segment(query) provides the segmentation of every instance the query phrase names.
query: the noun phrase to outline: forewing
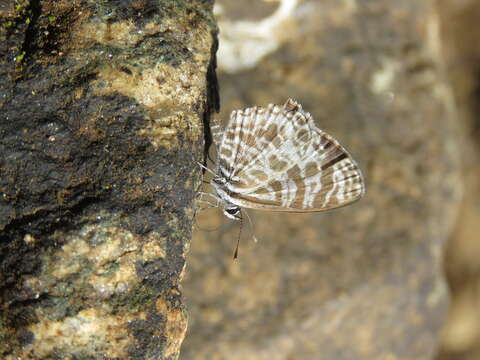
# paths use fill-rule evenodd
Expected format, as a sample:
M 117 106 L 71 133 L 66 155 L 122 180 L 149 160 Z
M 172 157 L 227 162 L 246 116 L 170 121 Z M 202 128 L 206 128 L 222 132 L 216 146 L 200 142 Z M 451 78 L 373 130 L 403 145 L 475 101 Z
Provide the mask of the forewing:
M 342 206 L 359 199 L 364 194 L 364 184 L 362 175 L 355 162 L 344 148 L 333 138 L 316 127 L 310 115 L 302 110 L 301 106 L 289 99 L 284 106 L 270 106 L 266 109 L 254 108 L 233 114 L 225 135 L 231 130 L 231 157 L 224 157 L 223 165 L 228 182 L 227 187 L 230 193 L 231 201 L 243 207 L 279 211 L 321 211 Z

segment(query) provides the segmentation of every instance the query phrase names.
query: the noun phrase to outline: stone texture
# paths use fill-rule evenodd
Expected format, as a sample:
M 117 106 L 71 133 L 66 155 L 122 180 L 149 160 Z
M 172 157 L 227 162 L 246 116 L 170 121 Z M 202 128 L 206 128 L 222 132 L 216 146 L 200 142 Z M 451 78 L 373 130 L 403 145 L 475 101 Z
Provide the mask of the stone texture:
M 221 116 L 225 120 L 231 110 L 256 104 L 283 103 L 288 96 L 296 99 L 313 115 L 319 126 L 340 140 L 358 161 L 365 174 L 367 185 L 367 196 L 356 204 L 330 213 L 304 215 L 251 212 L 259 244 L 252 242 L 247 221 L 243 225 L 243 240 L 238 261 L 231 260 L 240 227 L 213 210 L 196 218 L 200 228 L 217 231 L 197 231 L 193 241 L 184 285 L 191 321 L 182 353 L 183 359 L 432 359 L 438 347 L 439 335 L 447 308 L 447 293 L 442 270 L 443 250 L 457 212 L 461 190 L 454 100 L 444 78 L 438 13 L 433 1 L 404 1 L 384 0 L 366 1 L 297 1 L 291 16 L 272 32 L 273 51 L 262 56 L 253 67 L 223 68 L 230 72 L 220 74 L 222 106 Z M 224 6 L 223 16 L 231 21 L 260 21 L 228 13 L 229 6 Z M 250 13 L 257 13 L 252 5 Z
M 203 123 L 217 106 L 215 70 L 216 28 L 212 13 L 212 1 L 186 1 L 140 0 L 131 2 L 113 1 L 26 1 L 2 2 L 0 10 L 0 287 L 0 359 L 177 359 L 187 326 L 187 315 L 179 286 L 184 270 L 186 252 L 189 247 L 193 216 L 193 201 L 201 173 L 194 162 L 201 161 L 204 147 Z
M 439 4 L 444 54 L 448 76 L 452 86 L 458 108 L 458 117 L 462 132 L 462 160 L 465 190 L 459 217 L 447 249 L 445 260 L 445 266 L 452 294 L 452 299 L 448 318 L 444 328 L 442 339 L 442 348 L 438 356 L 438 360 L 475 360 L 480 358 L 479 286 L 480 272 L 479 260 L 480 250 L 478 238 L 480 219 L 480 194 L 478 190 L 480 186 L 480 171 L 478 160 L 480 155 L 479 130 L 479 94 L 480 48 L 471 45 L 480 41 L 480 5 L 478 1 L 470 0 L 461 1 L 441 0 Z

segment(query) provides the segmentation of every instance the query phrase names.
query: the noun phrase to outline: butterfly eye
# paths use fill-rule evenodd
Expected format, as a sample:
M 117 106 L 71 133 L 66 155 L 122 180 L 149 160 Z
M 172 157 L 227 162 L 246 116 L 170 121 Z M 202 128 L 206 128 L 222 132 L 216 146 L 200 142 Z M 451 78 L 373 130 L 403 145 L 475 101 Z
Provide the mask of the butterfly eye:
M 232 215 L 236 215 L 240 210 L 239 206 L 234 208 L 226 208 L 225 210 L 228 214 Z

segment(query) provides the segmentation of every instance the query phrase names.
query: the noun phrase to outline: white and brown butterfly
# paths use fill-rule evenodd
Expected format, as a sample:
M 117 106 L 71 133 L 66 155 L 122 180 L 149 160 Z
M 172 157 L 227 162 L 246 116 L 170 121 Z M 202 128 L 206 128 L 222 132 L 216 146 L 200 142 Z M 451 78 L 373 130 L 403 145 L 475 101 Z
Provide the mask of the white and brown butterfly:
M 283 106 L 269 104 L 266 108 L 256 107 L 232 112 L 224 132 L 218 124 L 212 125 L 212 133 L 217 149 L 217 163 L 211 183 L 215 191 L 216 205 L 223 206 L 225 216 L 235 220 L 241 220 L 241 207 L 261 210 L 291 212 L 318 212 L 340 207 L 351 203 L 361 198 L 365 191 L 363 176 L 357 164 L 346 150 L 331 136 L 317 128 L 310 114 L 303 111 L 301 105 L 289 98 Z

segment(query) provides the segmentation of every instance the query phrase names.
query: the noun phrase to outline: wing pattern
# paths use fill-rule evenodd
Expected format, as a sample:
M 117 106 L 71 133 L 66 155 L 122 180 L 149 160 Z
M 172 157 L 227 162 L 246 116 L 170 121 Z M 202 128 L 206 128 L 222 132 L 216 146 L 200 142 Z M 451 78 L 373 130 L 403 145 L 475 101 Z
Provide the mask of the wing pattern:
M 350 155 L 334 138 L 317 128 L 310 114 L 303 111 L 301 105 L 290 99 L 282 106 L 270 105 L 266 108 L 258 107 L 249 108 L 242 111 L 233 111 L 219 144 L 217 174 L 225 180 L 227 201 L 242 207 L 278 211 L 294 211 L 303 212 L 322 211 L 342 206 L 357 200 L 363 195 L 365 190 L 363 178 L 360 170 Z

